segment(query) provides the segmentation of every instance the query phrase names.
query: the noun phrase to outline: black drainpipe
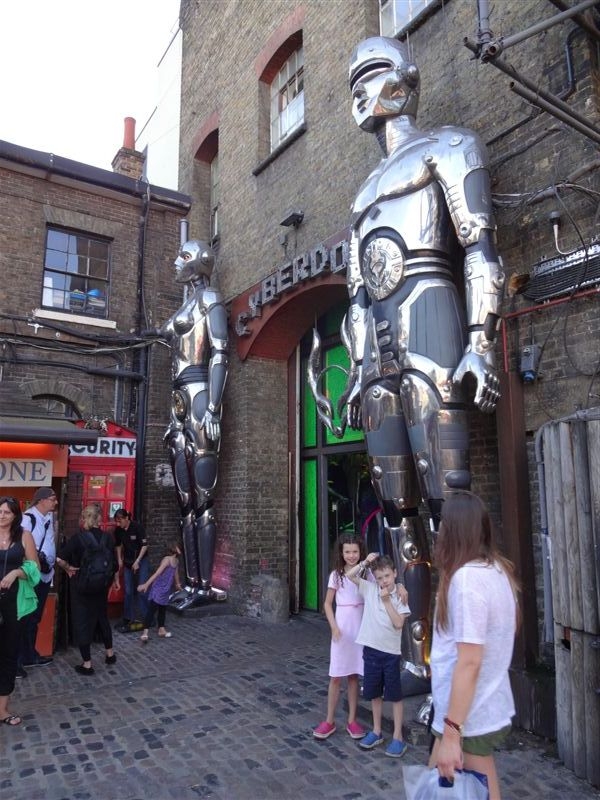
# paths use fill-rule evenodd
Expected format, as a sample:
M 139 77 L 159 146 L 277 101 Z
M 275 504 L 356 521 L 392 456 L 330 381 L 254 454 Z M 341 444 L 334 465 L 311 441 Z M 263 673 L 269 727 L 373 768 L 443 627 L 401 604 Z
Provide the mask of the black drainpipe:
M 138 356 L 138 367 L 137 372 L 143 376 L 137 387 L 138 398 L 137 407 L 137 436 L 136 453 L 134 515 L 135 519 L 142 520 L 142 513 L 144 506 L 144 489 L 145 485 L 144 474 L 146 427 L 148 395 L 147 390 L 148 366 L 148 347 L 140 349 Z M 136 326 L 136 332 L 140 337 L 145 326 L 144 282 L 145 246 L 150 203 L 150 187 L 148 184 L 147 190 L 143 197 L 138 239 L 137 303 Z

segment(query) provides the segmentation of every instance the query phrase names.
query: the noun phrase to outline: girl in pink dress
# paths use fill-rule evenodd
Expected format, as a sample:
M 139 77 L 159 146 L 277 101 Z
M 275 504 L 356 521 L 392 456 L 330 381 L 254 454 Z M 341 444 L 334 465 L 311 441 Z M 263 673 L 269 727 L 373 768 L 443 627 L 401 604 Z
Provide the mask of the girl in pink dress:
M 361 623 L 364 603 L 358 592 L 356 585 L 344 575 L 366 557 L 364 546 L 361 538 L 350 535 L 343 535 L 338 538 L 336 558 L 336 568 L 329 576 L 328 588 L 324 604 L 324 612 L 330 625 L 332 637 L 331 642 L 327 718 L 312 731 L 316 739 L 326 739 L 336 731 L 335 713 L 339 698 L 342 679 L 347 678 L 348 718 L 346 729 L 351 738 L 360 739 L 366 732 L 356 720 L 359 691 L 359 676 L 363 674 L 362 646 L 356 644 L 355 640 Z M 336 610 L 334 614 L 334 598 Z

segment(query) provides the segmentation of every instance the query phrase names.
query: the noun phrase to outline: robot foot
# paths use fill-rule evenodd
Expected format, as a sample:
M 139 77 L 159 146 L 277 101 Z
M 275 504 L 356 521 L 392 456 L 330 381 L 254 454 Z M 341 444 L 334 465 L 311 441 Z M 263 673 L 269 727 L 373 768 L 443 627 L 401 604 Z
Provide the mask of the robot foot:
M 196 587 L 185 587 L 185 588 L 171 595 L 168 606 L 177 611 L 182 612 L 188 609 L 204 605 L 208 603 L 223 601 L 227 599 L 227 593 L 222 590 L 214 588 L 203 589 Z
M 432 695 L 428 695 L 424 702 L 422 703 L 417 712 L 415 717 L 415 721 L 419 724 L 427 726 L 429 722 L 432 709 Z

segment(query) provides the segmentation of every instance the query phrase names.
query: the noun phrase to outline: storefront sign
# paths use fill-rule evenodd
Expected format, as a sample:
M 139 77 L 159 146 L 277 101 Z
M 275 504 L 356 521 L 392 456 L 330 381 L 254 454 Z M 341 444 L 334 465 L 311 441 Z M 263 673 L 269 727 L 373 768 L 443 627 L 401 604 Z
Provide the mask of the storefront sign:
M 70 445 L 69 452 L 71 456 L 90 457 L 119 458 L 135 458 L 136 452 L 136 438 L 108 437 L 100 437 L 97 442 L 91 445 Z
M 50 486 L 52 478 L 52 470 L 53 462 L 48 460 L 4 459 L 0 459 L 0 487 Z
M 252 319 L 261 316 L 261 311 L 263 307 L 277 301 L 282 294 L 292 290 L 300 284 L 309 281 L 326 272 L 335 273 L 343 272 L 347 269 L 349 254 L 349 241 L 344 239 L 329 247 L 322 244 L 284 264 L 264 279 L 256 290 L 251 292 L 248 298 L 248 310 L 238 314 L 235 324 L 237 336 L 248 336 L 251 332 L 247 324 Z

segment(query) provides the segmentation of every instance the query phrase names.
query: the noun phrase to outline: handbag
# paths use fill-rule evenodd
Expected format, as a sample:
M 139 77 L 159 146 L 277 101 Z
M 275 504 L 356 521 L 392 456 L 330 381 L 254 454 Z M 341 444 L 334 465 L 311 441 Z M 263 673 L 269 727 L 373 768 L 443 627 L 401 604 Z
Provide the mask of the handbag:
M 473 770 L 455 770 L 455 777 L 452 783 L 439 775 L 438 770 L 419 766 L 403 767 L 403 775 L 407 800 L 489 800 L 489 796 L 487 776 Z

